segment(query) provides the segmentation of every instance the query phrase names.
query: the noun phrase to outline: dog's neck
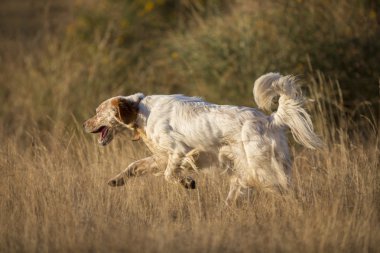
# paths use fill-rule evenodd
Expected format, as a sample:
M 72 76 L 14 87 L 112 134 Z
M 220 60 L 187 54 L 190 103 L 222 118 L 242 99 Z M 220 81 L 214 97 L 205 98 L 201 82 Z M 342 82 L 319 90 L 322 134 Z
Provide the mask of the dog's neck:
M 146 140 L 147 137 L 144 129 L 140 127 L 135 123 L 132 128 L 131 131 L 132 129 L 132 141 L 137 141 L 141 139 Z
M 136 125 L 135 124 L 132 130 L 132 141 L 137 141 L 141 139 L 141 137 L 140 133 L 138 129 L 138 126 Z

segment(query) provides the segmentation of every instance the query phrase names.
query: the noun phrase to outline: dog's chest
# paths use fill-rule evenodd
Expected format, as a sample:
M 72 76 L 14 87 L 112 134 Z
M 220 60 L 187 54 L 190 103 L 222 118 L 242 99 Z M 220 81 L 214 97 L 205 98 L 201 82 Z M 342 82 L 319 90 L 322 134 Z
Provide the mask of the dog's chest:
M 136 139 L 137 140 L 141 139 L 152 153 L 155 154 L 162 153 L 166 151 L 161 147 L 160 147 L 158 143 L 154 141 L 150 138 L 147 135 L 144 129 L 138 128 L 136 129 L 134 134 Z

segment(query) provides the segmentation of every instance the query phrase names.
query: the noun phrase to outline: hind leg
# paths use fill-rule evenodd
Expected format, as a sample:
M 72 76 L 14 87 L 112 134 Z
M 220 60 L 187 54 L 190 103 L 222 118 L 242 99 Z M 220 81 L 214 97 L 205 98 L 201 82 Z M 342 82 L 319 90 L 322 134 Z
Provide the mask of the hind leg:
M 287 152 L 286 148 L 281 140 L 280 135 L 283 133 L 281 129 L 263 131 L 266 127 L 254 122 L 248 121 L 243 125 L 241 135 L 244 153 L 242 152 L 247 163 L 247 168 L 241 178 L 241 183 L 250 187 L 258 187 L 267 190 L 272 190 L 276 188 L 286 188 L 288 183 L 288 179 L 286 174 L 287 166 L 284 158 L 287 156 Z
M 236 200 L 241 193 L 241 186 L 237 177 L 232 177 L 230 181 L 230 187 L 228 195 L 226 201 L 226 205 L 231 206 L 235 204 L 236 202 Z
M 230 146 L 224 146 L 219 149 L 218 158 L 219 165 L 220 167 L 223 171 L 223 173 L 227 173 L 231 175 L 233 171 L 234 166 L 234 162 L 235 158 L 233 152 L 233 148 Z

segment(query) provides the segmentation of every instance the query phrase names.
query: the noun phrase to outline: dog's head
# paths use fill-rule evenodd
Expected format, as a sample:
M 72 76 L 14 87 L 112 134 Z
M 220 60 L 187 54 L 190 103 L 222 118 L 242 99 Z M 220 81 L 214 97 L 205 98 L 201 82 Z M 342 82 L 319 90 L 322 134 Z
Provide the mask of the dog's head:
M 113 138 L 116 133 L 120 131 L 126 127 L 132 129 L 134 128 L 135 121 L 136 121 L 139 108 L 139 103 L 144 97 L 143 93 L 139 93 L 129 96 L 120 96 L 111 98 L 101 103 L 96 110 L 96 114 L 82 124 L 86 132 L 91 133 L 99 133 L 99 138 L 98 143 L 104 146 L 108 144 Z

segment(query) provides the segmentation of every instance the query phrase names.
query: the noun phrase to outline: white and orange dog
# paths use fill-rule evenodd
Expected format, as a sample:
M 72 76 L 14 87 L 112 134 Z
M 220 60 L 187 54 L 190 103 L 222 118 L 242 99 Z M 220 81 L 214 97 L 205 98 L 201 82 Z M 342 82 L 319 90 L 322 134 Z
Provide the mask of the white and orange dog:
M 303 108 L 303 98 L 297 86 L 296 79 L 292 76 L 285 76 L 275 73 L 268 73 L 255 81 L 253 92 L 255 101 L 260 108 L 270 109 L 273 99 L 279 96 L 277 111 L 268 116 L 258 109 L 238 106 L 211 104 L 197 97 L 188 97 L 181 95 L 159 95 L 145 96 L 141 93 L 128 96 L 120 96 L 111 98 L 105 101 L 97 108 L 95 116 L 89 119 L 83 124 L 87 133 L 100 133 L 99 142 L 102 146 L 108 144 L 119 131 L 127 128 L 133 131 L 135 140 L 141 138 L 152 152 L 152 156 L 133 162 L 121 173 L 109 181 L 110 186 L 122 186 L 129 177 L 138 176 L 148 173 L 164 172 L 165 180 L 172 182 L 177 182 L 188 188 L 195 188 L 195 181 L 190 177 L 186 175 L 186 171 L 191 170 L 198 171 L 205 168 L 216 167 L 228 172 L 231 177 L 229 193 L 227 199 L 227 203 L 234 203 L 242 188 L 257 187 L 286 189 L 291 176 L 291 162 L 285 130 L 288 127 L 296 141 L 311 149 L 320 147 L 322 143 L 313 130 L 313 126 L 309 115 Z

